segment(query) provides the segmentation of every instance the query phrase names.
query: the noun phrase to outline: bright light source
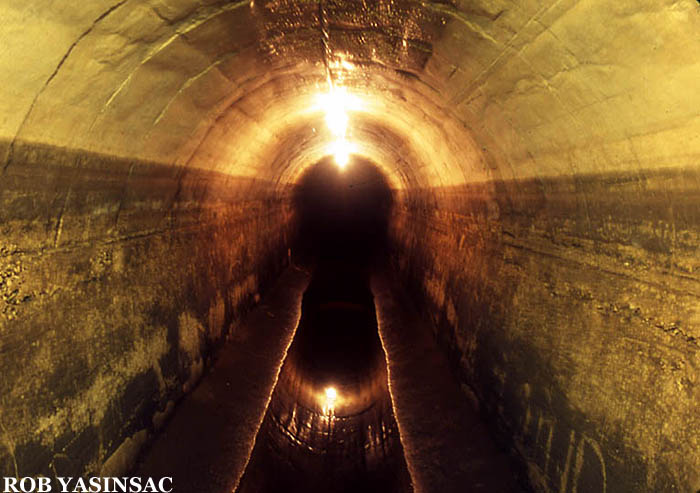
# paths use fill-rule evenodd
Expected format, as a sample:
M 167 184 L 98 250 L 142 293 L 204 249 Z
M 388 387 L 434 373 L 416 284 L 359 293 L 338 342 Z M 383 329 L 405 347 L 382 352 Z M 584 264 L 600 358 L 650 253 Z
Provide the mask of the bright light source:
M 355 65 L 347 60 L 348 55 L 344 53 L 336 54 L 334 60 L 329 62 L 329 67 L 340 72 L 340 73 L 335 75 L 342 81 L 343 71 L 347 72 L 351 72 L 355 70 Z
M 339 86 L 333 86 L 329 92 L 318 96 L 317 103 L 318 107 L 324 111 L 326 123 L 335 140 L 329 146 L 329 153 L 333 155 L 338 166 L 342 169 L 348 164 L 350 154 L 356 147 L 347 140 L 347 133 L 349 120 L 348 111 L 353 110 L 358 110 L 362 108 L 361 100 L 355 96 L 348 93 L 345 87 Z
M 317 96 L 317 108 L 325 112 L 326 118 L 326 122 L 333 135 L 338 138 L 342 138 L 346 136 L 347 129 L 349 118 L 348 111 L 356 111 L 362 109 L 363 106 L 361 101 L 358 97 L 348 93 L 345 87 L 339 86 L 334 86 L 329 92 L 321 94 Z
M 332 415 L 334 412 L 336 402 L 338 397 L 337 390 L 333 387 L 329 387 L 325 389 L 325 399 L 323 409 L 324 414 Z
M 336 137 L 341 138 L 346 136 L 347 129 L 349 118 L 343 107 L 339 103 L 338 101 L 334 101 L 332 105 L 328 107 L 326 114 L 326 123 L 332 134 Z
M 332 154 L 337 165 L 342 169 L 346 167 L 349 161 L 351 153 L 356 151 L 356 146 L 344 139 L 339 139 L 329 144 L 327 150 L 328 154 Z
M 328 401 L 333 401 L 334 403 L 337 398 L 337 391 L 334 387 L 330 387 L 325 389 L 325 394 Z

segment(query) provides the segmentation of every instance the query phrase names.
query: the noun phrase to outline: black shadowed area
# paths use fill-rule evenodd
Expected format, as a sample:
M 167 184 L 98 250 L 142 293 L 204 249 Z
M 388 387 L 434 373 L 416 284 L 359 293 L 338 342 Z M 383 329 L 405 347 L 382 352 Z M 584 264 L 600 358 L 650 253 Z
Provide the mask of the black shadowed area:
M 340 270 L 366 269 L 386 253 L 388 241 L 388 227 L 393 201 L 393 195 L 385 176 L 375 165 L 365 159 L 353 158 L 345 169 L 338 167 L 330 156 L 307 168 L 295 187 L 293 201 L 298 230 L 297 253 L 301 262 L 335 264 Z M 341 291 L 343 287 L 341 282 L 332 288 Z

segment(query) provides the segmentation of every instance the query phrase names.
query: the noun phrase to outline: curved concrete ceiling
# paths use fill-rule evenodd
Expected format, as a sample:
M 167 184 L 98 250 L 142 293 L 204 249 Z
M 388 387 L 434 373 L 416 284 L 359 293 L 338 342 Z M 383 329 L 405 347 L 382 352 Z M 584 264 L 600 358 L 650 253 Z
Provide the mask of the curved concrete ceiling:
M 160 358 L 170 357 L 172 380 L 148 379 L 164 410 L 174 388 L 190 389 L 203 369 L 205 331 L 213 344 L 259 297 L 275 272 L 292 261 L 290 188 L 325 152 L 330 136 L 316 99 L 333 85 L 345 87 L 363 103 L 350 114 L 349 136 L 359 152 L 382 169 L 399 194 L 389 231 L 398 253 L 392 260 L 440 323 L 438 328 L 487 409 L 499 411 L 509 397 L 518 404 L 503 411 L 504 422 L 536 445 L 540 471 L 556 486 L 576 483 L 586 455 L 599 457 L 601 483 L 619 491 L 659 491 L 659 484 L 698 489 L 697 404 L 698 331 L 700 96 L 700 7 L 695 0 L 408 0 L 320 1 L 123 0 L 117 1 L 0 0 L 0 225 L 3 280 L 2 344 L 15 356 L 0 360 L 0 403 L 12 410 L 5 464 L 49 462 L 66 450 L 59 439 L 65 430 L 107 437 L 82 462 L 100 466 L 145 425 L 138 420 L 117 429 L 107 411 L 140 375 L 161 375 Z M 554 436 L 558 463 L 549 462 L 555 414 L 562 424 Z M 540 423 L 549 427 L 550 442 L 540 440 Z M 32 453 L 38 435 L 46 454 Z M 59 392 L 43 395 L 55 378 Z M 568 411 L 553 408 L 559 395 Z
M 303 167 L 322 155 L 322 133 L 308 130 L 323 127 L 319 111 L 309 111 L 313 95 L 327 90 L 326 66 L 336 84 L 348 86 L 367 103 L 365 110 L 352 115 L 351 131 L 362 152 L 384 168 L 397 187 L 453 185 L 495 178 L 505 179 L 689 166 L 700 147 L 700 94 L 693 88 L 700 75 L 698 58 L 687 56 L 700 31 L 700 19 L 695 1 L 637 2 L 572 1 L 404 2 L 382 1 L 374 3 L 306 2 L 136 1 L 73 3 L 36 0 L 2 5 L 2 66 L 15 68 L 0 73 L 0 83 L 8 96 L 0 100 L 0 136 L 8 140 L 5 167 L 11 165 L 14 146 L 25 141 L 202 168 L 284 182 L 294 181 Z

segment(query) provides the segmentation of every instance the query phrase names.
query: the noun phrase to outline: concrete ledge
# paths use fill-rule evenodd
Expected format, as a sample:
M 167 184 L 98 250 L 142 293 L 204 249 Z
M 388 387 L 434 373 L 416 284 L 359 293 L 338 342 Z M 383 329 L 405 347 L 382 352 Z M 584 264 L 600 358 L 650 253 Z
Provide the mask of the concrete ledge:
M 173 416 L 143 458 L 135 473 L 142 476 L 172 476 L 176 491 L 189 492 L 229 492 L 234 491 L 246 466 L 287 350 L 293 338 L 301 312 L 301 299 L 309 279 L 308 273 L 294 268 L 289 268 L 274 287 L 247 319 L 245 323 L 234 331 L 231 339 L 222 349 L 211 371 L 203 377 L 198 387 L 180 403 Z
M 451 374 L 446 358 L 438 349 L 430 330 L 414 310 L 402 291 L 401 286 L 381 274 L 372 278 L 372 290 L 374 294 L 380 335 L 388 361 L 389 384 L 396 417 L 409 471 L 413 480 L 415 493 L 446 492 L 507 492 L 518 491 L 507 456 L 497 449 L 476 411 L 469 403 Z

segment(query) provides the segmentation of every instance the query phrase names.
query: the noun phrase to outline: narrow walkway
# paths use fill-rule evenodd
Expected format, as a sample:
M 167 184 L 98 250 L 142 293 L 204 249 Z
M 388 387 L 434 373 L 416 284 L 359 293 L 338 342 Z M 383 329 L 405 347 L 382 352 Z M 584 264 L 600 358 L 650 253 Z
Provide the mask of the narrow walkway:
M 309 273 L 290 267 L 257 307 L 218 354 L 216 363 L 192 393 L 180 402 L 174 415 L 148 451 L 135 472 L 138 476 L 173 477 L 174 491 L 182 493 L 229 493 L 237 487 L 253 448 L 256 435 L 264 417 L 268 403 L 300 317 L 302 295 L 309 281 Z
M 497 493 L 518 491 L 507 456 L 497 449 L 482 421 L 463 395 L 450 371 L 447 360 L 437 347 L 429 327 L 415 311 L 398 283 L 393 282 L 385 275 L 375 275 L 372 280 L 372 291 L 374 295 L 380 334 L 388 362 L 389 385 L 406 461 L 412 478 L 415 493 L 457 493 L 480 492 Z

